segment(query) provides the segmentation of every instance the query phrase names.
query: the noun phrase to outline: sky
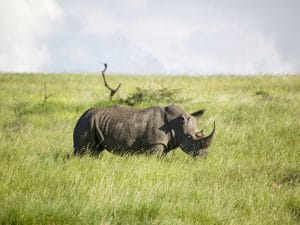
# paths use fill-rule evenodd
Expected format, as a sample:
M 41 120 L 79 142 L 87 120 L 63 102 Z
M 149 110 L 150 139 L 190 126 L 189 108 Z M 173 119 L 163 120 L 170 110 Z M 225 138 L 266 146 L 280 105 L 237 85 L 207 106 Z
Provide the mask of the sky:
M 234 0 L 160 0 L 0 0 L 0 72 L 76 72 L 93 73 L 101 71 L 104 63 L 108 63 L 108 72 L 116 73 L 155 74 L 217 74 L 300 73 L 300 0 L 246 0 L 242 1 Z

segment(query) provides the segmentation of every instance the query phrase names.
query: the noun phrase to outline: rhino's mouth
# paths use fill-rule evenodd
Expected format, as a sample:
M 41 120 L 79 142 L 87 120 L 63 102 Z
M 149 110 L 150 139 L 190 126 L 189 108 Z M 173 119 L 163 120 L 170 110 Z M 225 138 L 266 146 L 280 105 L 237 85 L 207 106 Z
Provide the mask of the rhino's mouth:
M 195 151 L 190 155 L 193 157 L 207 157 L 208 153 L 208 149 L 206 148 L 207 149 L 202 149 L 199 151 Z
M 212 143 L 215 132 L 215 120 L 212 132 L 208 135 L 207 136 L 199 137 L 195 139 L 189 141 L 183 144 L 181 147 L 184 152 L 194 157 L 199 156 L 207 156 L 208 152 L 208 149 L 211 144 Z

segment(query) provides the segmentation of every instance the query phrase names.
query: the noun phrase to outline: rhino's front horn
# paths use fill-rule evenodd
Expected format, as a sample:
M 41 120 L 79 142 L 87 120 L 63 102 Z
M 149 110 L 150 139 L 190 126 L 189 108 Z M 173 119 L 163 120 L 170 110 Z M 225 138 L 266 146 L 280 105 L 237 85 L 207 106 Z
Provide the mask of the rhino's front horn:
M 207 136 L 202 139 L 203 147 L 205 148 L 209 147 L 213 139 L 213 138 L 215 131 L 215 120 L 214 122 L 214 126 L 212 132 Z

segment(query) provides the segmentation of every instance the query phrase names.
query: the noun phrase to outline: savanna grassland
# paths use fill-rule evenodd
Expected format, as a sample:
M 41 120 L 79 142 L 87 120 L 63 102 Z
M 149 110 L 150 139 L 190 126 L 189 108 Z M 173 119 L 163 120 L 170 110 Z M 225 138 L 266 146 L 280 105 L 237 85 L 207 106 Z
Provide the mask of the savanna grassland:
M 109 84 L 114 87 L 121 81 L 121 88 L 111 101 L 99 75 L 82 75 L 0 74 L 0 224 L 7 224 L 189 224 L 300 224 L 300 76 L 209 76 L 197 77 L 175 76 L 107 76 Z M 131 156 L 121 157 L 105 152 L 98 158 L 90 156 L 78 157 L 72 156 L 72 132 L 78 118 L 89 107 L 126 103 L 126 99 L 138 108 L 160 104 L 176 103 L 191 112 L 204 107 L 207 111 L 197 124 L 208 133 L 216 120 L 216 134 L 207 159 L 194 159 L 177 149 L 161 159 L 155 156 Z M 148 98 L 141 94 L 138 102 L 131 98 L 137 90 L 136 86 L 145 91 L 158 90 L 166 86 L 170 90 L 177 90 L 159 98 Z M 47 94 L 51 95 L 44 104 L 44 81 L 47 85 Z

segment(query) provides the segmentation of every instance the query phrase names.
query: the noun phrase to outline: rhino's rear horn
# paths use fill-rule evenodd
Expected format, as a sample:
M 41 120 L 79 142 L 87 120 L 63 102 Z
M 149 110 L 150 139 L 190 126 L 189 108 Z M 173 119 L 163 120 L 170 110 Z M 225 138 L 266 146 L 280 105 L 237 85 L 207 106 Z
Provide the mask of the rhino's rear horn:
M 213 139 L 213 138 L 215 131 L 215 120 L 214 122 L 214 126 L 212 132 L 207 136 L 202 139 L 203 143 L 204 143 L 205 147 L 209 147 Z

